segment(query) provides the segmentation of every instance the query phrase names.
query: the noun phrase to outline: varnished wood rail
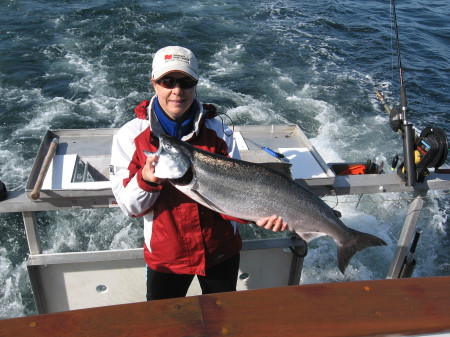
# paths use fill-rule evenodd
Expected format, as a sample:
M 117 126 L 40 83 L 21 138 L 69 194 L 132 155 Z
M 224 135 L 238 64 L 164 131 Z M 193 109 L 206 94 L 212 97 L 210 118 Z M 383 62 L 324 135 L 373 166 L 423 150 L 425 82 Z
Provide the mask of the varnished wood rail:
M 450 277 L 419 278 L 366 281 L 305 285 L 227 293 L 86 309 L 43 315 L 17 318 L 0 321 L 0 336 L 34 336 L 94 336 L 98 337 L 127 336 L 288 336 L 356 336 L 417 335 L 450 331 Z

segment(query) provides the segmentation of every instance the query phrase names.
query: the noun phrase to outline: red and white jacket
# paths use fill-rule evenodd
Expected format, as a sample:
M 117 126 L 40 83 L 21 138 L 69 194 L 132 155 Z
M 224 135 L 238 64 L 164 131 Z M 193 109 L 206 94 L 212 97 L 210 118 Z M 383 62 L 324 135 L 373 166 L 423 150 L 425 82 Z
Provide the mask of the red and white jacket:
M 242 243 L 235 223 L 229 220 L 244 222 L 217 213 L 197 203 L 180 192 L 167 181 L 158 186 L 151 186 L 142 179 L 142 169 L 146 160 L 145 150 L 155 153 L 158 148 L 158 136 L 164 132 L 152 108 L 155 97 L 150 101 L 144 101 L 135 108 L 136 118 L 125 124 L 113 139 L 111 162 L 111 179 L 113 193 L 120 207 L 127 216 L 144 217 L 144 256 L 149 267 L 157 271 L 171 273 L 205 275 L 206 268 L 213 266 L 235 255 L 240 251 Z M 230 130 L 214 117 L 216 109 L 210 105 L 203 105 L 196 99 L 194 103 L 197 109 L 194 130 L 181 139 L 194 146 L 210 152 L 239 159 L 237 147 Z

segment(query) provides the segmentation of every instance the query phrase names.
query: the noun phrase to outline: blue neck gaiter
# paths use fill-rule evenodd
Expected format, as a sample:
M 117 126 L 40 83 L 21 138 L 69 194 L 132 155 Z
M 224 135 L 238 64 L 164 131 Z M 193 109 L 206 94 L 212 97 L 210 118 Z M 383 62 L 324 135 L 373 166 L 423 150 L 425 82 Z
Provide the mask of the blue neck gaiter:
M 184 135 L 188 134 L 191 130 L 194 122 L 195 110 L 192 105 L 189 109 L 185 114 L 186 118 L 180 121 L 175 121 L 168 117 L 161 107 L 159 103 L 157 97 L 154 101 L 154 110 L 157 118 L 166 133 L 171 136 L 175 137 L 180 140 Z

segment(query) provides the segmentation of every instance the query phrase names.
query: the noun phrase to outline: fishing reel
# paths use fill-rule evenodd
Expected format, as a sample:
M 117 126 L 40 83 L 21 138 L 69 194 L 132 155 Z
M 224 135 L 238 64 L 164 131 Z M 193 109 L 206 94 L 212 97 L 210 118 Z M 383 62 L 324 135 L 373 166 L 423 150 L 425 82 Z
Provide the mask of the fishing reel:
M 415 158 L 417 175 L 418 175 L 417 181 L 422 182 L 425 176 L 429 174 L 428 168 L 438 168 L 444 164 L 447 158 L 448 152 L 448 140 L 444 131 L 441 128 L 427 127 L 420 134 L 415 143 Z
M 423 182 L 425 177 L 429 175 L 429 168 L 438 168 L 444 164 L 447 158 L 448 152 L 448 140 L 445 131 L 436 127 L 427 127 L 422 131 L 418 137 L 416 136 L 414 144 L 414 160 L 416 168 L 417 180 L 419 182 Z M 403 164 L 402 162 L 397 171 L 404 181 L 406 179 Z
M 423 182 L 425 177 L 429 175 L 429 168 L 438 168 L 444 164 L 447 158 L 448 152 L 448 140 L 445 131 L 440 128 L 434 127 L 426 127 L 419 135 L 413 131 L 409 132 L 411 141 L 406 145 L 410 156 L 410 162 L 415 163 L 415 171 L 416 181 Z M 404 114 L 401 108 L 396 106 L 390 108 L 381 92 L 376 92 L 377 97 L 387 113 L 389 117 L 389 122 L 392 130 L 401 134 L 404 139 L 407 137 L 406 131 L 408 131 L 405 125 Z M 405 161 L 397 168 L 397 174 L 405 181 L 409 180 L 405 171 Z M 397 165 L 398 156 L 395 156 L 392 165 L 393 170 Z M 413 126 L 409 125 L 411 131 Z
M 401 131 L 403 122 L 401 115 L 402 115 L 401 109 L 398 107 L 394 107 L 388 112 L 389 116 L 389 121 L 391 128 L 394 132 L 398 132 Z

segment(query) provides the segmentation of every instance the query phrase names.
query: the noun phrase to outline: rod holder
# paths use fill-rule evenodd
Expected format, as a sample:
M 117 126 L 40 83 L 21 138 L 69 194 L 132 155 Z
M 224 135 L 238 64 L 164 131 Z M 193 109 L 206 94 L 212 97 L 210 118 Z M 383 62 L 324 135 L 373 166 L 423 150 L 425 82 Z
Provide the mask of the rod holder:
M 414 186 L 416 183 L 416 171 L 414 155 L 414 140 L 415 136 L 412 124 L 405 124 L 404 127 L 404 136 L 403 140 L 404 142 L 403 146 L 404 158 L 404 165 L 406 181 L 406 186 Z

